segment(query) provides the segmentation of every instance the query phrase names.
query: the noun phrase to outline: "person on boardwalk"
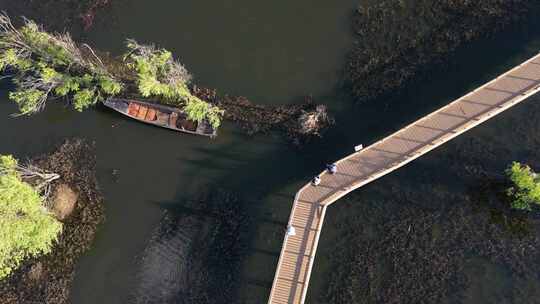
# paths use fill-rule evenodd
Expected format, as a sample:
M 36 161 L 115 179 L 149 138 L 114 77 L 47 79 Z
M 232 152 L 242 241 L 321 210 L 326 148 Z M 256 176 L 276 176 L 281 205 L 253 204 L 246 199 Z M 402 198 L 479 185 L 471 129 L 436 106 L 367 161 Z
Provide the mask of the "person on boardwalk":
M 329 173 L 334 174 L 337 172 L 337 165 L 334 163 L 327 165 L 327 169 Z
M 312 185 L 314 186 L 318 186 L 320 184 L 321 180 L 319 176 L 315 176 L 312 181 Z
M 287 235 L 290 236 L 294 236 L 296 235 L 296 231 L 294 227 L 291 225 L 290 224 L 287 228 Z

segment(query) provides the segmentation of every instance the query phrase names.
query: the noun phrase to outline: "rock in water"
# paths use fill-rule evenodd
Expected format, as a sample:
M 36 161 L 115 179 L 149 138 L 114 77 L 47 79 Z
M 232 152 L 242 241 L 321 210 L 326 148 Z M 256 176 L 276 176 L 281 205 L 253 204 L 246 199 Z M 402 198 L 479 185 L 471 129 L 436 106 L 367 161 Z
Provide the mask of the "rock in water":
M 62 221 L 68 217 L 72 213 L 76 206 L 76 203 L 78 199 L 78 194 L 70 187 L 66 184 L 60 184 L 56 189 L 54 194 L 53 201 L 52 211 L 55 215 L 58 220 Z

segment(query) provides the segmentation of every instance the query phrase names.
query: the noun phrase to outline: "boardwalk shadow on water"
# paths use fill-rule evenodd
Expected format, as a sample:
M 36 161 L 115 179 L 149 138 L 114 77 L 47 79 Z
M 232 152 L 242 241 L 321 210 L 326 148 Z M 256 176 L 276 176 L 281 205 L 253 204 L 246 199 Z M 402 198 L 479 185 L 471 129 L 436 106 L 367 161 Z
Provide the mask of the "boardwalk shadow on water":
M 132 295 L 128 301 L 130 303 L 188 303 L 193 287 L 196 283 L 196 273 L 201 271 L 201 264 L 191 257 L 197 245 L 197 236 L 201 231 L 203 222 L 195 217 L 187 216 L 181 218 L 167 213 L 162 219 L 159 226 L 153 234 L 139 260 L 135 287 Z
M 182 163 L 188 163 L 182 173 L 188 176 L 197 176 L 201 167 L 208 163 L 212 164 L 209 168 L 218 174 L 208 185 L 199 186 L 200 197 L 187 194 L 183 191 L 185 184 L 180 184 L 175 200 L 157 203 L 168 211 L 160 223 L 142 256 L 138 260 L 139 269 L 134 293 L 130 298 L 132 303 L 230 303 L 238 299 L 237 291 L 246 284 L 262 289 L 261 299 L 267 296 L 265 294 L 271 283 L 272 276 L 261 277 L 243 277 L 241 263 L 247 253 L 267 256 L 271 260 L 277 259 L 280 250 L 271 251 L 266 248 L 256 249 L 250 245 L 257 227 L 249 223 L 265 222 L 281 231 L 285 221 L 259 214 L 261 191 L 272 191 L 271 179 L 265 178 L 271 171 L 272 161 L 258 162 L 259 157 L 267 158 L 265 153 L 241 158 L 234 157 L 237 143 L 219 145 L 219 150 L 228 151 L 226 157 L 207 148 L 198 148 L 196 153 L 199 157 L 195 160 L 182 159 Z M 239 205 L 224 207 L 233 211 L 232 213 L 213 214 L 213 207 L 207 205 L 207 200 L 220 200 L 214 196 L 224 188 L 228 194 L 243 192 L 241 198 L 227 202 Z M 171 268 L 175 271 L 164 271 L 164 276 L 160 276 L 164 268 Z M 174 217 L 178 220 L 171 226 L 170 217 Z M 274 177 L 279 183 L 283 182 L 282 177 Z M 284 215 L 288 214 L 289 206 L 285 206 Z M 141 300 L 134 300 L 145 294 Z M 264 142 L 264 138 L 254 140 Z M 217 278 L 222 278 L 221 282 L 217 282 Z M 237 226 L 235 220 L 241 221 Z M 185 223 L 192 226 L 186 228 Z M 221 257 L 213 256 L 220 253 Z M 168 231 L 163 235 L 162 230 Z

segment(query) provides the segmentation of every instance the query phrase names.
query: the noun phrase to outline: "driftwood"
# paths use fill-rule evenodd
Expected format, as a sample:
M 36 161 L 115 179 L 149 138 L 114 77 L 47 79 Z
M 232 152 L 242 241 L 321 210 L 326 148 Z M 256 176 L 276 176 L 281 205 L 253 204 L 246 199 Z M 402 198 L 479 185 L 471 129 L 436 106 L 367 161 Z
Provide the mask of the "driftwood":
M 17 165 L 16 170 L 19 174 L 22 180 L 27 182 L 33 186 L 42 196 L 46 207 L 50 207 L 49 197 L 52 190 L 51 183 L 61 177 L 59 174 L 47 172 L 29 162 L 25 165 Z
M 28 162 L 26 165 L 17 164 L 14 169 L 19 175 L 22 180 L 29 183 L 37 190 L 41 192 L 47 196 L 50 184 L 55 180 L 60 178 L 59 174 L 47 172 Z M 8 170 L 6 169 L 0 169 L 0 174 L 6 174 Z

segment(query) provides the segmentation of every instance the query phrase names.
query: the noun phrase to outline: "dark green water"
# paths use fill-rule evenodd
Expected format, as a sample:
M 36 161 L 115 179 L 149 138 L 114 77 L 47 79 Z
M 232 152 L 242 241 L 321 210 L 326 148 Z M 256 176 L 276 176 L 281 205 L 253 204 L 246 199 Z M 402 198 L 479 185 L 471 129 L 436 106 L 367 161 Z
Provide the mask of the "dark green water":
M 144 42 L 152 42 L 174 51 L 194 74 L 196 83 L 230 94 L 243 95 L 259 103 L 283 103 L 308 94 L 319 96 L 328 92 L 335 82 L 345 52 L 350 45 L 349 19 L 356 2 L 351 0 L 341 0 L 337 2 L 314 1 L 316 2 L 300 1 L 291 2 L 282 0 L 270 2 L 236 1 L 155 1 L 122 1 L 106 13 L 106 24 L 98 24 L 88 36 L 98 47 L 110 50 L 121 50 L 126 36 Z
M 528 25 L 460 50 L 446 70 L 436 70 L 429 79 L 413 85 L 394 100 L 378 100 L 369 104 L 350 106 L 349 99 L 334 93 L 346 52 L 351 45 L 350 18 L 357 0 L 274 2 L 261 3 L 250 1 L 137 1 L 114 1 L 113 7 L 104 11 L 95 27 L 80 38 L 101 49 L 119 53 L 125 37 L 135 38 L 141 42 L 152 42 L 169 49 L 182 60 L 195 76 L 195 82 L 231 94 L 241 94 L 256 102 L 274 104 L 297 101 L 299 96 L 313 94 L 316 101 L 327 103 L 336 111 L 338 124 L 323 140 L 314 142 L 301 150 L 292 149 L 277 135 L 246 137 L 233 125 L 225 124 L 216 140 L 185 136 L 133 122 L 100 108 L 79 114 L 51 102 L 45 112 L 30 118 L 7 118 L 15 109 L 2 92 L 0 110 L 6 117 L 0 121 L 0 140 L 6 144 L 1 147 L 0 153 L 13 153 L 20 157 L 45 152 L 64 138 L 78 136 L 95 141 L 97 146 L 98 176 L 106 201 L 107 222 L 100 229 L 93 247 L 80 261 L 71 295 L 73 303 L 125 303 L 140 283 L 137 278 L 140 258 L 152 232 L 159 223 L 162 208 L 196 198 L 211 188 L 220 187 L 236 191 L 252 204 L 249 211 L 255 223 L 249 255 L 242 265 L 241 288 L 237 303 L 264 303 L 267 299 L 294 193 L 301 184 L 327 162 L 351 152 L 353 146 L 359 143 L 367 144 L 460 95 L 479 84 L 538 51 L 540 33 L 535 25 Z M 331 249 L 340 250 L 335 241 L 340 231 L 338 223 L 330 221 L 324 231 L 309 297 L 316 299 L 328 280 L 327 266 Z M 407 169 L 404 177 L 417 175 L 414 169 Z M 371 185 L 361 189 L 369 197 Z M 488 123 L 480 128 L 493 128 L 495 123 Z M 359 204 L 353 212 L 363 212 Z M 339 207 L 328 213 L 332 218 Z M 112 170 L 117 170 L 118 178 L 113 177 Z M 390 182 L 383 178 L 377 185 Z

